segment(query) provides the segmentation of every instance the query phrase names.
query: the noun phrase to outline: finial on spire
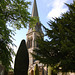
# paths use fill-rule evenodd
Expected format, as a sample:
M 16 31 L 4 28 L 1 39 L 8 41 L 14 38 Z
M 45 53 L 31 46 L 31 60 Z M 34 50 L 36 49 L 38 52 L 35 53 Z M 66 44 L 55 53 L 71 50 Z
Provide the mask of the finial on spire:
M 36 0 L 34 0 L 33 8 L 32 13 L 32 17 L 35 17 L 33 16 L 38 17 L 38 12 L 37 7 Z

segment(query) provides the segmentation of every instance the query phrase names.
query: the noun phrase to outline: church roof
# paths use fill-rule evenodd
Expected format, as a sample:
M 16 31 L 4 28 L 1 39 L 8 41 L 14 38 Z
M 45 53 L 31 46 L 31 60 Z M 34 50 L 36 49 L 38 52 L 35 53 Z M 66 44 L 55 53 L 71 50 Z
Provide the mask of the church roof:
M 41 24 L 39 20 L 38 19 L 39 23 L 38 21 L 32 28 L 30 25 L 32 24 L 29 24 L 29 27 L 28 33 L 35 31 L 38 32 L 43 33 L 41 28 Z M 34 0 L 34 2 L 32 12 L 32 16 L 30 17 L 36 17 L 34 18 L 39 19 L 38 13 L 36 0 Z
M 37 0 L 34 0 L 34 2 L 32 12 L 32 17 L 39 17 L 38 14 L 37 6 L 36 1 Z

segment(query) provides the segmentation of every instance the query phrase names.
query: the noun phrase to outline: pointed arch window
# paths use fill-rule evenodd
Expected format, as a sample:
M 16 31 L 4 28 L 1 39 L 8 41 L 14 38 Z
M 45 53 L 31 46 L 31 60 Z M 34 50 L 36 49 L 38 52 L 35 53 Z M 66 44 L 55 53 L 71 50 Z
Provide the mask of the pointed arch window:
M 30 39 L 28 39 L 27 43 L 27 47 L 30 48 L 32 47 L 32 38 Z

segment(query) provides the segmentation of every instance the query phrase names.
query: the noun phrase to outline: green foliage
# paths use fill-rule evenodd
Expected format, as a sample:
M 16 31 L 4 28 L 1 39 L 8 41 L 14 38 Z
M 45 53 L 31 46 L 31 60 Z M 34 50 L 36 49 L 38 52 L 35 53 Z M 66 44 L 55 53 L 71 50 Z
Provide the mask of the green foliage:
M 75 3 L 71 4 L 65 4 L 69 7 L 69 11 L 64 14 L 62 14 L 62 16 L 58 18 L 54 18 L 54 21 L 49 21 L 48 24 L 50 28 L 47 28 L 43 26 L 45 30 L 46 35 L 45 33 L 45 35 L 49 38 L 45 40 L 41 39 L 38 40 L 39 48 L 39 50 L 34 50 L 34 53 L 37 53 L 32 55 L 34 56 L 34 57 L 41 62 L 45 64 L 47 64 L 54 68 L 54 69 L 59 70 L 61 70 L 58 68 L 60 67 L 62 68 L 61 71 L 66 71 L 64 72 L 70 71 L 74 71 L 75 73 L 75 66 L 74 68 L 75 64 Z M 36 54 L 39 54 L 38 57 Z
M 22 41 L 19 47 L 15 60 L 14 71 L 14 75 L 28 75 L 28 71 L 29 61 L 28 51 L 26 45 L 25 40 L 22 40 Z
M 12 55 L 14 55 L 15 54 L 13 50 L 10 46 L 10 44 L 15 45 L 11 42 L 13 41 L 9 38 L 11 37 L 11 38 L 13 37 L 9 34 L 13 34 L 13 32 L 7 28 L 8 27 L 4 24 L 5 25 L 0 24 L 1 28 L 0 26 L 0 61 L 2 61 L 2 63 L 4 66 L 6 71 L 8 71 L 11 66 L 12 59 Z
M 37 63 L 34 68 L 34 75 L 39 75 L 39 69 Z
M 11 27 L 15 29 L 19 29 L 24 27 L 25 29 L 27 27 L 27 23 L 31 22 L 33 20 L 30 16 L 30 13 L 28 11 L 28 5 L 32 4 L 31 3 L 25 0 L 0 0 L 0 60 L 1 60 L 3 65 L 4 65 L 7 70 L 8 70 L 10 66 L 10 62 L 12 61 L 12 57 L 10 56 L 15 55 L 13 49 L 9 46 L 12 45 L 13 46 L 14 45 L 12 40 L 15 39 L 11 36 L 16 34 L 14 32 L 14 31 L 7 28 L 10 27 Z
M 30 28 L 31 28 L 35 27 L 36 23 L 39 23 L 39 17 L 33 17 L 31 22 L 30 23 Z
M 27 27 L 27 23 L 30 23 L 28 22 L 32 20 L 31 19 L 30 14 L 27 9 L 28 9 L 28 5 L 31 3 L 24 0 L 11 0 L 5 1 L 7 0 L 1 0 L 0 3 L 0 16 L 1 20 L 0 20 L 2 23 L 0 24 L 5 23 L 8 21 L 10 24 L 10 26 L 18 29 L 25 27 L 26 28 Z

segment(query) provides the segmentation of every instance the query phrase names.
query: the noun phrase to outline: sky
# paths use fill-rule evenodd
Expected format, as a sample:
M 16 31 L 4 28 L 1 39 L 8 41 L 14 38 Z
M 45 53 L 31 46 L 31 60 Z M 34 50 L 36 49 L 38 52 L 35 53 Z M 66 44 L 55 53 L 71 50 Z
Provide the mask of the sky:
M 38 12 L 41 23 L 45 26 L 48 27 L 48 26 L 47 22 L 53 19 L 51 18 L 54 17 L 60 17 L 62 13 L 66 13 L 64 12 L 68 11 L 68 9 L 66 5 L 63 3 L 69 3 L 67 4 L 73 3 L 73 0 L 36 0 L 37 4 Z M 21 40 L 24 39 L 26 40 L 26 36 L 28 29 L 29 28 L 25 29 L 27 28 L 22 28 L 24 29 L 17 30 L 15 36 L 13 36 L 15 40 L 13 41 L 15 45 L 16 43 L 17 47 L 15 47 L 17 48 L 13 47 L 15 52 L 16 53 L 20 44 Z M 28 9 L 30 13 L 32 13 L 32 9 L 34 0 L 28 0 L 26 1 L 31 1 L 32 2 L 30 6 L 29 5 L 29 9 Z M 14 60 L 14 59 L 13 58 L 13 60 Z

